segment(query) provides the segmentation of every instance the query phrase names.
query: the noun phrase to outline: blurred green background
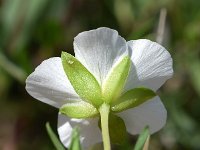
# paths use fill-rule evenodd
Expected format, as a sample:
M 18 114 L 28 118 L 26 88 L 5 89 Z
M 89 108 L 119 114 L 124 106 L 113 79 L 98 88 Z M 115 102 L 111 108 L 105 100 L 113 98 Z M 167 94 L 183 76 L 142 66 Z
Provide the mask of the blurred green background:
M 98 0 L 60 0 L 56 1 L 52 0 L 0 0 L 0 150 L 53 150 L 54 148 L 47 135 L 45 128 L 45 122 L 49 121 L 56 131 L 57 113 L 58 110 L 52 107 L 33 99 L 25 90 L 25 79 L 34 69 L 38 65 L 45 59 L 55 56 L 60 56 L 62 50 L 73 54 L 73 38 L 80 32 L 104 26 L 118 30 L 120 35 L 126 38 L 126 40 L 142 38 L 147 38 L 163 44 L 170 52 L 174 61 L 174 76 L 161 88 L 159 93 L 168 111 L 168 120 L 166 125 L 162 130 L 151 137 L 150 146 L 150 150 L 200 150 L 200 0 Z

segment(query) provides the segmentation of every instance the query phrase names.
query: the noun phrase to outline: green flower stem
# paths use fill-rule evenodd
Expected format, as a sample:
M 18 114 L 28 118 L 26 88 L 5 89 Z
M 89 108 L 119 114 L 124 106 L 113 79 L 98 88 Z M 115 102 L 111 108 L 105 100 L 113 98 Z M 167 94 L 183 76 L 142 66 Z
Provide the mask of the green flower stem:
M 107 104 L 103 103 L 100 108 L 99 110 L 101 118 L 101 122 L 102 136 L 103 140 L 104 150 L 111 150 L 110 138 L 109 133 L 109 129 L 108 124 L 109 118 L 110 106 Z

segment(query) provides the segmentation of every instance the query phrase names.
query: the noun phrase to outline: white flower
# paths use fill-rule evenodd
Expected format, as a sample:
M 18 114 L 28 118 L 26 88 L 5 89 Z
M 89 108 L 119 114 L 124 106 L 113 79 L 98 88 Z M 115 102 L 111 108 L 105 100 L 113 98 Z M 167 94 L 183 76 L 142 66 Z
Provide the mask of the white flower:
M 134 88 L 142 86 L 157 91 L 163 83 L 173 75 L 172 62 L 172 58 L 166 49 L 160 45 L 147 39 L 134 40 L 126 42 L 121 36 L 119 36 L 117 31 L 107 28 L 97 28 L 99 29 L 83 32 L 77 35 L 74 40 L 74 46 L 75 56 L 95 77 L 101 86 L 105 80 L 106 77 L 116 63 L 123 57 L 127 55 L 131 58 L 132 64 L 126 84 L 124 88 L 124 92 Z M 63 105 L 72 101 L 80 101 L 81 99 L 72 86 L 64 71 L 60 57 L 54 57 L 47 60 L 43 61 L 27 79 L 26 82 L 26 89 L 31 96 L 43 102 L 59 108 Z M 159 130 L 165 125 L 167 114 L 166 110 L 158 96 L 157 96 L 152 99 L 132 109 L 126 110 L 117 114 L 124 120 L 127 130 L 130 134 L 139 134 L 143 128 L 148 124 L 151 134 Z M 95 143 L 102 141 L 101 132 L 98 126 L 98 118 L 84 119 L 74 119 L 58 114 L 58 132 L 61 140 L 66 147 L 68 147 L 70 142 L 70 137 L 73 127 L 78 126 L 80 127 L 80 133 L 82 145 L 86 147 Z

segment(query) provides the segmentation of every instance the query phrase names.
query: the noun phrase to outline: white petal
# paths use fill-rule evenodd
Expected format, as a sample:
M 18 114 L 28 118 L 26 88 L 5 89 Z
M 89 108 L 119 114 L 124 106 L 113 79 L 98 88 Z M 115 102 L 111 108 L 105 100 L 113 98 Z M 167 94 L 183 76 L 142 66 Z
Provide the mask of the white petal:
M 150 129 L 150 132 L 153 133 L 159 130 L 164 126 L 166 122 L 167 114 L 166 110 L 159 97 L 158 96 L 142 104 L 137 107 L 130 109 L 129 109 L 118 114 L 125 122 L 126 127 L 128 132 L 131 134 L 138 134 L 148 125 Z
M 70 140 L 73 128 L 76 127 L 78 127 L 80 132 L 80 137 L 81 145 L 84 147 L 82 148 L 87 148 L 97 143 L 102 141 L 101 134 L 101 132 L 98 126 L 98 118 L 84 119 L 75 119 L 69 118 L 66 116 L 59 114 L 58 119 L 58 132 L 60 139 L 65 146 L 65 147 L 69 147 L 71 141 Z
M 149 40 L 142 39 L 138 40 L 128 41 L 130 55 L 133 63 L 131 69 L 129 73 L 129 77 L 127 81 L 127 83 L 125 87 L 125 91 L 129 90 L 136 87 L 143 86 L 149 88 L 150 88 L 156 91 L 163 83 L 173 75 L 172 60 L 172 59 L 169 53 L 165 48 L 158 44 Z
M 75 37 L 74 42 L 75 55 L 79 60 L 96 78 L 101 85 L 109 71 L 116 62 L 122 57 L 126 55 L 127 56 L 128 54 L 126 41 L 120 36 L 119 36 L 117 31 L 108 28 L 102 27 L 104 28 L 97 28 L 99 29 L 83 32 L 79 34 Z
M 46 60 L 41 63 L 35 70 L 32 74 L 30 74 L 26 80 L 26 89 L 29 94 L 36 99 L 37 99 L 43 102 L 59 108 L 60 107 L 68 101 L 72 100 L 78 100 L 80 99 L 78 95 L 77 95 L 64 72 L 62 65 L 61 60 L 59 57 L 55 57 Z

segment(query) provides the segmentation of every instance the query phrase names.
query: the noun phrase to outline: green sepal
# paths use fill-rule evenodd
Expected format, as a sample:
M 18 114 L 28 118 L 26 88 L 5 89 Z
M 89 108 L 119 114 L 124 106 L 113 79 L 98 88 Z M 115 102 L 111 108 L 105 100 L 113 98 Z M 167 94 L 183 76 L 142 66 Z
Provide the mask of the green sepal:
M 115 101 L 121 93 L 123 88 L 124 88 L 125 83 L 128 76 L 129 71 L 130 69 L 131 61 L 129 56 L 125 56 L 118 64 L 116 64 L 108 75 L 103 85 L 102 91 L 104 99 L 105 102 L 108 103 Z
M 62 62 L 63 67 L 66 74 L 69 80 L 77 94 L 84 100 L 89 102 L 95 106 L 97 107 L 101 105 L 103 101 L 102 100 L 102 95 L 101 88 L 99 84 L 93 75 L 72 55 L 65 52 L 62 52 L 61 56 Z
M 135 145 L 134 150 L 147 150 L 148 148 L 148 141 L 150 137 L 150 135 L 149 128 L 147 127 L 145 127 L 142 132 L 141 132 Z M 145 146 L 146 148 L 147 149 L 144 148 Z
M 81 150 L 80 138 L 79 131 L 77 127 L 73 128 L 73 129 L 71 137 L 71 144 L 70 142 L 69 150 Z
M 84 118 L 90 118 L 95 116 L 98 115 L 99 112 L 98 111 L 94 106 L 89 103 L 83 101 L 79 101 L 81 102 L 68 103 L 62 106 L 59 111 L 63 114 L 69 116 L 67 117 L 75 118 L 79 118 L 77 119 Z
M 124 122 L 123 119 L 118 116 L 111 113 L 109 115 L 109 132 L 111 143 L 116 144 L 122 145 L 126 142 L 128 137 L 127 136 L 126 127 Z M 101 124 L 100 119 L 98 124 L 101 130 Z
M 119 99 L 119 100 L 118 104 L 115 105 L 111 107 L 111 110 L 115 112 L 121 112 L 121 111 L 129 109 L 135 107 L 139 105 L 156 96 L 156 93 L 150 89 L 144 88 L 136 88 L 131 90 L 130 90 L 122 95 Z

